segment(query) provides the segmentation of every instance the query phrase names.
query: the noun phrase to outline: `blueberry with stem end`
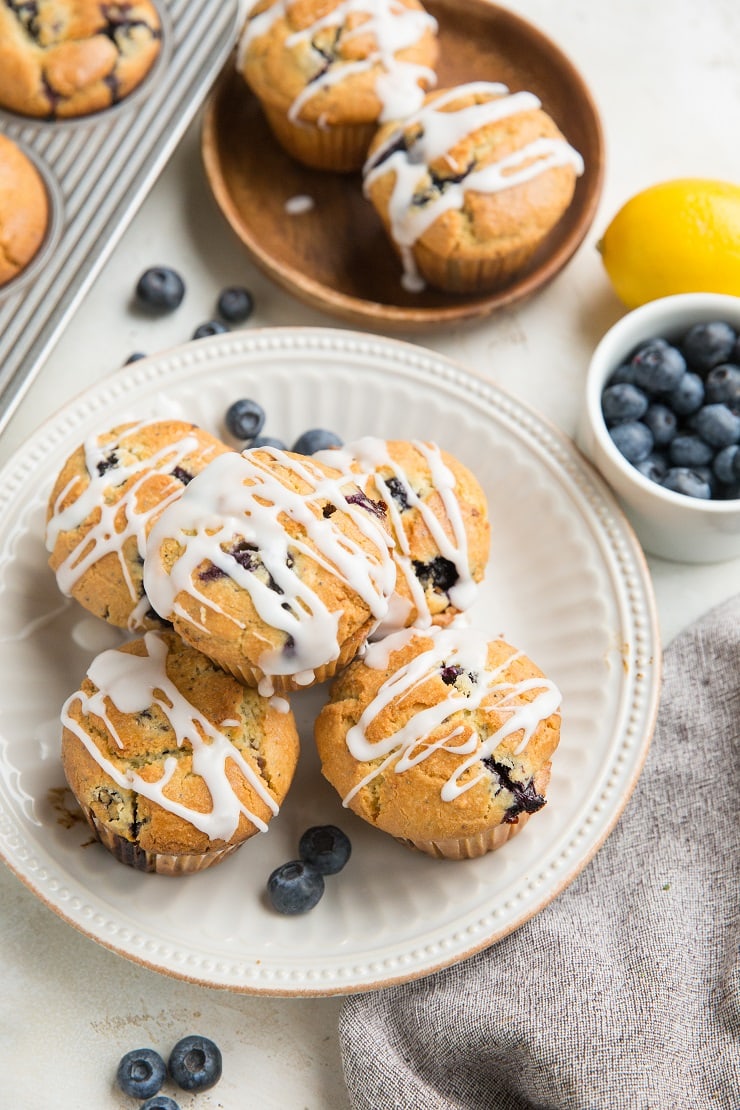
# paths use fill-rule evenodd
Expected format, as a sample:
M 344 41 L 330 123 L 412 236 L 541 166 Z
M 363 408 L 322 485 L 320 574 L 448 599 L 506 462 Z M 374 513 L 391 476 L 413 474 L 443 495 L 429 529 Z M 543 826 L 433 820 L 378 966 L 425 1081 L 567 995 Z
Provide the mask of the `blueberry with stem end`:
M 265 411 L 259 403 L 250 398 L 240 398 L 233 402 L 227 410 L 224 418 L 227 431 L 235 438 L 242 441 L 254 441 L 261 431 L 265 422 Z
M 177 1042 L 171 1052 L 168 1063 L 169 1076 L 185 1091 L 203 1091 L 211 1088 L 220 1080 L 222 1072 L 222 1058 L 220 1050 L 211 1039 L 199 1035 L 188 1035 Z
M 681 378 L 674 388 L 661 396 L 661 400 L 678 416 L 687 416 L 697 412 L 704 402 L 705 387 L 702 378 L 693 371 L 687 371 Z
M 301 859 L 310 864 L 323 875 L 337 874 L 346 864 L 351 854 L 351 842 L 345 833 L 335 825 L 311 826 L 304 832 L 299 841 L 299 855 Z
M 230 323 L 241 323 L 247 320 L 253 311 L 254 304 L 252 294 L 245 287 L 233 286 L 222 290 L 218 297 L 217 308 L 222 318 Z
M 267 886 L 268 895 L 274 908 L 282 914 L 295 915 L 304 913 L 315 907 L 323 895 L 325 887 L 323 875 L 312 865 L 302 860 L 293 860 L 281 865 L 272 872 L 268 879 Z
M 148 1100 L 140 1106 L 139 1110 L 180 1110 L 179 1104 L 169 1096 L 158 1094 Z
M 633 357 L 632 362 L 635 373 L 635 384 L 646 392 L 653 395 L 667 392 L 674 389 L 687 369 L 686 361 L 678 349 L 668 344 L 653 341 L 643 346 Z
M 136 288 L 136 295 L 139 303 L 148 308 L 160 311 L 172 311 L 180 305 L 184 297 L 185 291 L 185 285 L 179 274 L 170 267 L 158 266 L 146 270 L 139 279 Z
M 127 1052 L 120 1060 L 117 1071 L 117 1082 L 124 1094 L 139 1098 L 146 1099 L 158 1093 L 164 1082 L 167 1073 L 164 1061 L 158 1053 L 148 1047 Z
M 706 402 L 711 403 L 723 403 L 736 412 L 740 412 L 740 367 L 729 363 L 723 363 L 712 368 L 706 378 L 705 388 Z

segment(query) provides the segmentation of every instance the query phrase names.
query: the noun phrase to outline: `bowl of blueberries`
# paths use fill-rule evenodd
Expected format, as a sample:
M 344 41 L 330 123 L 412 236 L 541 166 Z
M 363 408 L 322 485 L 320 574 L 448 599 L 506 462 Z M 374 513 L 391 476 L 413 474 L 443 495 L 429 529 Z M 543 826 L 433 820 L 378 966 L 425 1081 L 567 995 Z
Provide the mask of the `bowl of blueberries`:
M 647 303 L 624 316 L 604 335 L 594 351 L 588 370 L 585 401 L 578 433 L 578 443 L 616 493 L 646 552 L 665 558 L 690 563 L 712 563 L 740 556 L 740 297 L 703 293 L 674 295 Z

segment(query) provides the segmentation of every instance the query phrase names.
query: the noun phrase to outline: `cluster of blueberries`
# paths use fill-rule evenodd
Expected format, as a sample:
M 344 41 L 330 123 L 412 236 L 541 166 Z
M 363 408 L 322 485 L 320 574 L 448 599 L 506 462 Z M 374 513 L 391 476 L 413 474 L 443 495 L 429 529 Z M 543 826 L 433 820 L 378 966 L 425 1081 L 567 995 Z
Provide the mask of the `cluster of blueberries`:
M 188 1035 L 177 1042 L 171 1052 L 167 1064 L 160 1054 L 150 1048 L 135 1049 L 125 1054 L 120 1061 L 117 1070 L 117 1083 L 125 1095 L 145 1100 L 139 1110 L 179 1110 L 178 1102 L 159 1092 L 168 1076 L 183 1090 L 191 1092 L 201 1092 L 211 1088 L 220 1080 L 222 1072 L 222 1055 L 216 1044 L 208 1038 L 198 1035 Z
M 609 376 L 601 398 L 602 412 L 612 440 L 622 455 L 649 479 L 674 492 L 702 499 L 740 499 L 740 335 L 724 320 L 697 323 L 674 343 L 658 337 L 645 341 Z
M 282 864 L 270 874 L 267 884 L 267 893 L 273 908 L 282 914 L 293 915 L 305 913 L 314 907 L 325 893 L 325 876 L 335 874 L 342 870 L 351 855 L 351 843 L 347 835 L 333 824 L 308 828 L 299 839 L 298 858 Z
M 304 431 L 290 447 L 281 439 L 261 434 L 266 420 L 264 409 L 258 402 L 249 398 L 240 398 L 233 402 L 226 411 L 224 422 L 228 433 L 249 448 L 274 447 L 283 450 L 289 450 L 297 454 L 310 455 L 318 451 L 343 445 L 342 439 L 335 433 L 326 429 L 316 428 Z

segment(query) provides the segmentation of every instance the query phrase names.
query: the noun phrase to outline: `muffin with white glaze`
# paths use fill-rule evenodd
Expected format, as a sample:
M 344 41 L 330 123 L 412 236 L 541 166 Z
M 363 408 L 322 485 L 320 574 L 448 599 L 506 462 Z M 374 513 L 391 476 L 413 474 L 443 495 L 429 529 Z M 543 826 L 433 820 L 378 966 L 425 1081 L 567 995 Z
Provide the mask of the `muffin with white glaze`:
M 584 163 L 532 92 L 510 92 L 503 84 L 476 82 L 429 93 L 419 112 L 379 127 L 363 170 L 364 192 L 378 213 L 403 267 L 402 285 L 413 292 L 427 285 L 452 293 L 479 293 L 498 289 L 523 271 L 570 205 Z
M 289 154 L 309 167 L 346 172 L 360 169 L 379 122 L 404 116 L 420 107 L 425 91 L 436 83 L 434 68 L 438 56 L 437 23 L 416 0 L 291 0 L 259 0 L 249 13 L 239 44 L 237 68 L 259 100 L 275 137 Z
M 182 497 L 163 512 L 150 533 L 144 567 L 144 586 L 154 608 L 184 639 L 233 674 L 265 693 L 293 690 L 328 678 L 355 655 L 381 619 L 386 616 L 396 577 L 385 520 L 385 507 L 370 500 L 352 479 L 313 458 L 273 448 L 260 448 L 218 458 L 189 484 Z
M 452 625 L 446 628 L 399 631 L 373 644 L 333 682 L 330 699 L 315 721 L 315 737 L 325 777 L 338 792 L 344 804 L 369 823 L 410 846 L 439 858 L 458 859 L 480 856 L 506 843 L 544 805 L 552 757 L 560 739 L 560 691 L 525 654 L 500 639 L 488 641 L 469 628 Z
M 76 599 L 86 610 L 116 626 L 135 631 L 161 627 L 163 621 L 152 609 L 143 587 L 143 565 L 147 534 L 158 514 L 182 493 L 188 482 L 218 455 L 232 450 L 205 430 L 187 422 L 169 419 L 126 423 L 88 437 L 67 459 L 57 475 L 48 503 L 46 533 L 49 562 L 62 593 Z
M 491 539 L 486 497 L 477 479 L 461 461 L 434 443 L 421 441 L 385 440 L 374 437 L 364 437 L 341 448 L 319 453 L 319 457 L 353 475 L 371 499 L 386 504 L 389 529 L 394 541 L 393 555 L 397 568 L 396 586 L 389 613 L 375 636 L 405 626 L 427 627 L 431 624 L 447 624 L 459 613 L 470 609 L 485 573 Z
M 144 637 L 100 654 L 93 660 L 79 689 L 67 699 L 62 711 L 62 761 L 67 780 L 97 838 L 120 861 L 140 870 L 176 876 L 196 872 L 219 863 L 257 832 L 266 831 L 290 788 L 298 758 L 299 740 L 293 716 L 283 699 L 266 699 L 228 675 L 172 633 L 147 632 Z

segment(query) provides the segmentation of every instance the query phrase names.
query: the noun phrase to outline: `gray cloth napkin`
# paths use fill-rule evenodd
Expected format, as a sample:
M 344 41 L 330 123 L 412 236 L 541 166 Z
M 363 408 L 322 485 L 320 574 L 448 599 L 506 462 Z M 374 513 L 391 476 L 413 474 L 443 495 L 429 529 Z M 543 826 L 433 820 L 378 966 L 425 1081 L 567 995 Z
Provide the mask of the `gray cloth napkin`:
M 347 998 L 341 1012 L 339 1032 L 346 1083 L 354 1110 L 463 1108 L 585 1110 L 740 1110 L 740 600 L 739 596 L 709 613 L 667 648 L 658 725 L 643 773 L 618 825 L 593 861 L 557 899 L 513 934 L 463 963 L 412 983 Z

